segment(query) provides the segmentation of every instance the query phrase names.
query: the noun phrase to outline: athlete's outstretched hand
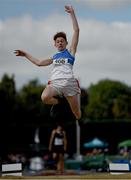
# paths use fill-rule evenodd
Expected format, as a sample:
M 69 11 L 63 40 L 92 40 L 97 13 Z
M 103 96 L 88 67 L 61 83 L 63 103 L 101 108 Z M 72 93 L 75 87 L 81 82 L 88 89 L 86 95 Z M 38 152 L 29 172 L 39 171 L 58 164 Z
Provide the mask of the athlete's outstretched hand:
M 72 6 L 65 6 L 65 11 L 68 13 L 73 13 L 74 11 L 74 10 Z
M 13 52 L 17 55 L 15 56 L 26 56 L 26 53 L 24 51 L 20 50 L 16 50 Z

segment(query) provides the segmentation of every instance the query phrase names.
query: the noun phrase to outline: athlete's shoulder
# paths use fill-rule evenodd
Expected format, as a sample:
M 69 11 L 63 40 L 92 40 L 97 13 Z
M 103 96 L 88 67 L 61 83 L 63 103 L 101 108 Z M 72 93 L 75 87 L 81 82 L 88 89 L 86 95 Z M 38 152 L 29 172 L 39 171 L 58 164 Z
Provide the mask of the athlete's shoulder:
M 56 133 L 56 129 L 53 129 L 52 132 L 52 134 L 55 134 Z
M 56 59 L 54 58 L 61 56 L 61 52 L 57 51 L 59 52 L 54 53 L 54 56 L 53 54 L 52 59 Z

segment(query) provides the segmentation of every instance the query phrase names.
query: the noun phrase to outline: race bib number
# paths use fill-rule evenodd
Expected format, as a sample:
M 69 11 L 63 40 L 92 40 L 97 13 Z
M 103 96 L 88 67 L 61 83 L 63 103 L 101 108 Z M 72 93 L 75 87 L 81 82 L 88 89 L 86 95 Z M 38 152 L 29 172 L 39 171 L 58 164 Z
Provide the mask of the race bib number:
M 67 64 L 68 63 L 68 59 L 66 58 L 58 58 L 60 59 L 55 59 L 53 60 L 53 64 Z

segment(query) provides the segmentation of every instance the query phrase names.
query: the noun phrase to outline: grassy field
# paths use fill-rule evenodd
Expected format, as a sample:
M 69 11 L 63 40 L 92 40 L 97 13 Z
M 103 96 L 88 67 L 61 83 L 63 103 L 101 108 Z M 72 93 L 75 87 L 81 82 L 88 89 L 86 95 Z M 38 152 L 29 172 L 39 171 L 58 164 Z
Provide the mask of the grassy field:
M 131 179 L 131 173 L 127 174 L 122 174 L 120 175 L 116 174 L 118 175 L 113 175 L 109 173 L 95 173 L 95 174 L 79 175 L 55 175 L 51 176 L 53 175 L 49 176 L 27 176 L 29 177 L 23 176 L 18 177 L 14 176 L 15 177 L 9 176 L 4 176 L 0 178 L 2 180 L 2 179 L 4 180 L 8 179 L 12 180 L 16 179 L 14 180 L 26 179 L 39 180 L 43 180 L 41 179 L 46 180 L 46 179 L 49 180 L 47 179 L 52 180 L 57 180 L 55 179 L 60 180 L 58 179 L 65 180 L 73 180 L 71 179 L 78 180 L 85 179 L 90 180 L 94 180 L 92 179 L 96 180 L 100 179 L 103 180 L 120 180 L 120 179 L 122 180 Z

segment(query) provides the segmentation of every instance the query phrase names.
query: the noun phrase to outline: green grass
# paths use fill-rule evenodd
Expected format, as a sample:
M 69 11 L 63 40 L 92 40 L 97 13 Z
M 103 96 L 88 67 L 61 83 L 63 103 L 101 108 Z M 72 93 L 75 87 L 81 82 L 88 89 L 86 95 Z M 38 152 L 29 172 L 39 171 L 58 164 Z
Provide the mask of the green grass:
M 24 179 L 24 180 L 26 179 L 39 180 L 43 179 L 43 180 L 47 179 L 52 180 L 57 180 L 55 179 L 59 180 L 59 179 L 63 180 L 61 179 L 66 180 L 72 180 L 70 179 L 79 180 L 83 179 L 92 180 L 92 179 L 96 180 L 94 179 L 99 180 L 97 179 L 106 180 L 114 180 L 112 179 L 122 180 L 131 179 L 131 173 L 127 174 L 122 174 L 120 175 L 116 174 L 118 175 L 113 175 L 109 173 L 92 173 L 94 174 L 80 175 L 57 175 L 51 176 L 53 175 L 49 176 L 31 176 L 25 177 L 27 176 L 19 177 L 5 176 L 0 178 L 0 179 L 7 180 L 5 179 L 15 180 L 13 179 L 17 180 Z

